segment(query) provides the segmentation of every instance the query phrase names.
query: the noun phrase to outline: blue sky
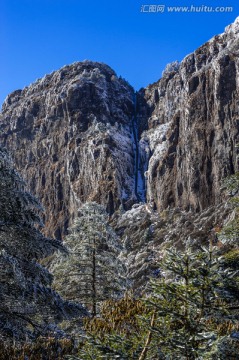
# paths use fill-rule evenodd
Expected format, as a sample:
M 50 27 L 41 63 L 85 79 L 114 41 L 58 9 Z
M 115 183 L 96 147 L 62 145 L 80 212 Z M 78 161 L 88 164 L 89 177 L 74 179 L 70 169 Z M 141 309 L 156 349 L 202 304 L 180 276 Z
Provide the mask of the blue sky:
M 88 0 L 84 1 L 78 0 L 0 0 L 0 44 L 1 48 L 0 57 L 0 103 L 2 103 L 7 94 L 28 85 L 40 77 L 70 63 L 87 59 L 104 62 L 111 66 L 117 74 L 127 79 L 136 90 L 159 79 L 166 64 L 175 60 L 182 60 L 186 55 L 194 50 L 213 36 L 224 31 L 225 26 L 234 21 L 239 14 L 239 0 L 119 0 Z M 167 11 L 167 6 L 192 6 L 197 6 L 222 7 L 233 6 L 233 12 L 211 13 L 206 12 L 188 13 L 172 13 Z M 141 5 L 165 5 L 165 12 L 141 12 Z

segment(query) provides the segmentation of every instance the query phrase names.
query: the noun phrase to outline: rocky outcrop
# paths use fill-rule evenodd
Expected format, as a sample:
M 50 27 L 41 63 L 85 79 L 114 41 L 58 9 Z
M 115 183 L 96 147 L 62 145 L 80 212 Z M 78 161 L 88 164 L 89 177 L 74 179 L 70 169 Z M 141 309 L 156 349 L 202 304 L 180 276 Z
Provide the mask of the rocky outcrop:
M 191 54 L 186 57 L 177 68 L 174 64 L 165 71 L 161 80 L 141 91 L 139 98 L 139 104 L 141 111 L 139 118 L 140 123 L 148 122 L 148 129 L 142 132 L 140 143 L 141 163 L 142 171 L 145 171 L 147 162 L 148 166 L 146 173 L 147 201 L 160 210 L 170 207 L 178 207 L 187 210 L 201 211 L 211 205 L 216 205 L 223 201 L 220 185 L 221 179 L 238 170 L 238 148 L 237 150 L 239 123 L 239 17 L 234 24 L 228 26 L 223 34 L 215 37 Z M 147 107 L 142 104 L 142 99 L 146 101 Z
M 239 18 L 221 34 L 215 37 L 184 59 L 181 64 L 175 63 L 167 68 L 161 80 L 140 91 L 135 98 L 133 88 L 124 80 L 117 77 L 114 71 L 104 64 L 87 61 L 67 66 L 37 81 L 28 87 L 10 94 L 4 103 L 0 117 L 1 140 L 11 152 L 17 167 L 25 178 L 31 191 L 39 197 L 46 210 L 46 224 L 47 234 L 61 237 L 76 215 L 78 206 L 87 201 L 95 201 L 104 205 L 110 215 L 118 211 L 130 210 L 135 203 L 142 201 L 147 203 L 148 209 L 160 212 L 169 208 L 194 213 L 206 211 L 208 207 L 216 209 L 225 199 L 220 187 L 222 178 L 238 170 L 238 151 L 237 147 L 239 123 Z
M 86 61 L 63 67 L 58 71 L 44 77 L 28 87 L 10 94 L 4 103 L 0 117 L 1 139 L 10 151 L 19 170 L 23 175 L 33 193 L 39 197 L 46 210 L 45 214 L 47 234 L 59 237 L 66 232 L 69 220 L 72 220 L 79 206 L 86 201 L 96 201 L 104 205 L 111 215 L 122 204 L 127 208 L 132 202 L 136 201 L 134 178 L 135 155 L 132 119 L 134 110 L 133 89 L 122 79 L 117 77 L 112 69 L 103 64 Z

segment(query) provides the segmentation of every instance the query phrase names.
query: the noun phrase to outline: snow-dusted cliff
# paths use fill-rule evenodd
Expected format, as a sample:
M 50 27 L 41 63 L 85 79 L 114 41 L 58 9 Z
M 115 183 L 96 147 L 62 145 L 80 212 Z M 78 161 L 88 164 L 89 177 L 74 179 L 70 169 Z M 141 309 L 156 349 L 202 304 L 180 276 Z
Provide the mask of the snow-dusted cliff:
M 132 119 L 134 111 L 134 90 L 122 79 L 117 77 L 113 70 L 107 65 L 86 61 L 63 67 L 58 71 L 46 76 L 23 90 L 17 91 L 9 95 L 4 104 L 0 117 L 1 139 L 12 154 L 19 170 L 27 181 L 31 190 L 39 197 L 46 210 L 46 225 L 48 233 L 59 237 L 66 232 L 69 222 L 74 216 L 78 207 L 86 201 L 96 201 L 105 205 L 107 211 L 111 214 L 121 205 L 127 208 L 136 201 L 135 190 L 135 149 Z
M 210 206 L 219 206 L 224 200 L 220 187 L 221 179 L 238 170 L 238 151 L 237 147 L 239 122 L 239 17 L 235 23 L 227 27 L 224 33 L 215 37 L 184 59 L 181 64 L 164 73 L 162 79 L 142 90 L 135 96 L 133 88 L 124 80 L 117 77 L 114 71 L 106 65 L 89 61 L 69 65 L 37 81 L 28 87 L 10 94 L 4 103 L 0 117 L 1 141 L 11 152 L 17 167 L 28 183 L 31 191 L 39 197 L 46 210 L 46 222 L 47 234 L 59 237 L 64 233 L 76 214 L 77 208 L 86 201 L 96 201 L 104 205 L 109 214 L 130 210 L 133 205 L 141 201 L 145 202 L 149 212 L 171 208 L 183 211 L 202 212 Z
M 164 209 L 168 207 L 178 207 L 188 210 L 201 211 L 210 205 L 218 204 L 223 201 L 220 184 L 222 178 L 238 170 L 238 151 L 237 147 L 239 124 L 239 17 L 234 24 L 227 27 L 224 33 L 213 38 L 183 60 L 179 67 L 170 72 L 165 72 L 161 80 L 143 90 L 140 95 L 146 104 L 141 106 L 141 110 L 146 108 L 141 118 L 142 123 L 147 121 L 148 129 L 142 133 L 140 143 L 142 164 L 148 163 L 147 176 L 147 200 L 158 209 Z

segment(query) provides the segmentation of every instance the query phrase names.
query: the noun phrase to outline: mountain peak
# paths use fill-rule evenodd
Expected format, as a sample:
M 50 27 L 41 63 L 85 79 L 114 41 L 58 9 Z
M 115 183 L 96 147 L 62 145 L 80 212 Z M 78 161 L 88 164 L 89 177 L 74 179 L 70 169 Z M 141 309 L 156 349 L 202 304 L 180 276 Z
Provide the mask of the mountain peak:
M 229 25 L 225 28 L 225 32 L 228 33 L 232 32 L 236 34 L 238 34 L 239 32 L 239 16 L 238 16 L 233 23 Z

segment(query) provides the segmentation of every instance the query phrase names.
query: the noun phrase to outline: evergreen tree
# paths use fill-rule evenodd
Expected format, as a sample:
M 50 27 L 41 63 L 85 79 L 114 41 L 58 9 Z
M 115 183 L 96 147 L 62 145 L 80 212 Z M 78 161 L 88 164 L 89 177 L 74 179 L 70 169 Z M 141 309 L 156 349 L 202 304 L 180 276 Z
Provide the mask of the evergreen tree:
M 108 215 L 102 206 L 94 202 L 83 204 L 79 211 L 79 217 L 75 220 L 73 225 L 69 230 L 69 234 L 66 238 L 64 244 L 69 252 L 68 256 L 61 255 L 56 258 L 51 267 L 55 278 L 54 287 L 64 298 L 75 301 L 79 301 L 85 304 L 91 311 L 93 316 L 96 315 L 98 304 L 104 300 L 113 297 L 119 297 L 126 282 L 123 277 L 124 267 L 119 258 L 120 250 L 119 240 L 111 227 L 108 223 Z
M 65 305 L 60 296 L 53 291 L 50 287 L 52 280 L 52 276 L 40 263 L 41 259 L 51 254 L 57 249 L 64 249 L 59 242 L 45 237 L 38 228 L 42 225 L 38 213 L 42 210 L 38 202 L 34 197 L 24 190 L 24 182 L 17 172 L 13 168 L 11 162 L 5 150 L 0 147 L 0 338 L 7 339 L 23 340 L 28 338 L 30 339 L 40 334 L 44 334 L 47 328 L 54 328 L 53 322 L 62 320 L 65 309 Z
M 93 355 L 97 358 L 112 359 L 153 360 L 165 360 L 226 359 L 225 354 L 229 354 L 228 345 L 231 341 L 235 341 L 232 337 L 236 335 L 239 327 L 239 318 L 234 314 L 235 304 L 225 286 L 226 277 L 221 266 L 221 259 L 213 247 L 196 252 L 188 251 L 179 251 L 175 249 L 168 250 L 162 263 L 159 278 L 151 283 L 151 289 L 145 299 L 130 301 L 130 305 L 126 306 L 129 310 L 122 314 L 128 299 L 112 304 L 106 303 L 98 318 L 87 321 L 85 345 L 79 351 L 79 359 L 91 359 Z
M 219 247 L 213 247 L 211 241 L 208 249 L 179 251 L 175 249 L 168 250 L 157 271 L 158 280 L 153 280 L 147 294 L 147 298 L 138 300 L 129 306 L 126 300 L 118 302 L 105 304 L 99 317 L 87 320 L 85 344 L 79 349 L 79 359 L 105 358 L 103 359 L 172 360 L 176 359 L 185 360 L 211 360 L 238 359 L 239 349 L 239 261 L 238 238 L 238 204 L 239 178 L 237 173 L 224 181 L 232 197 L 232 203 L 235 208 L 234 217 L 220 232 L 219 237 L 222 242 Z M 126 305 L 129 310 L 124 317 L 122 310 Z
M 139 295 L 143 293 L 149 280 L 152 276 L 152 272 L 155 270 L 156 266 L 153 260 L 153 235 L 150 216 L 148 212 L 140 205 L 137 209 L 136 205 L 131 209 L 133 210 L 127 212 L 128 216 L 125 225 L 124 220 L 119 224 L 119 228 L 124 228 L 123 239 L 122 237 L 124 248 L 123 246 L 122 259 L 123 259 L 127 269 L 127 278 L 131 288 L 135 294 Z
M 189 250 L 184 252 L 174 249 L 168 250 L 162 264 L 163 274 L 158 280 L 152 283 L 152 294 L 147 302 L 154 315 L 154 323 L 150 326 L 151 318 L 147 320 L 151 335 L 151 343 L 147 345 L 146 351 L 150 353 L 152 348 L 153 353 L 157 348 L 161 354 L 162 359 L 167 355 L 169 359 L 182 359 L 189 360 L 198 359 L 209 351 L 213 343 L 217 339 L 219 328 L 222 323 L 225 325 L 229 320 L 226 309 L 226 299 L 227 295 L 224 291 L 218 260 L 211 246 L 210 250 L 204 249 L 197 252 Z
M 79 359 L 85 360 L 94 359 L 138 359 L 143 349 L 144 342 L 143 341 L 147 334 L 147 329 L 140 318 L 141 316 L 145 316 L 149 312 L 143 300 L 141 299 L 136 299 L 131 292 L 130 293 L 126 293 L 124 297 L 118 300 L 108 300 L 104 302 L 101 308 L 100 315 L 91 319 L 90 318 L 85 321 L 86 341 L 79 351 Z

